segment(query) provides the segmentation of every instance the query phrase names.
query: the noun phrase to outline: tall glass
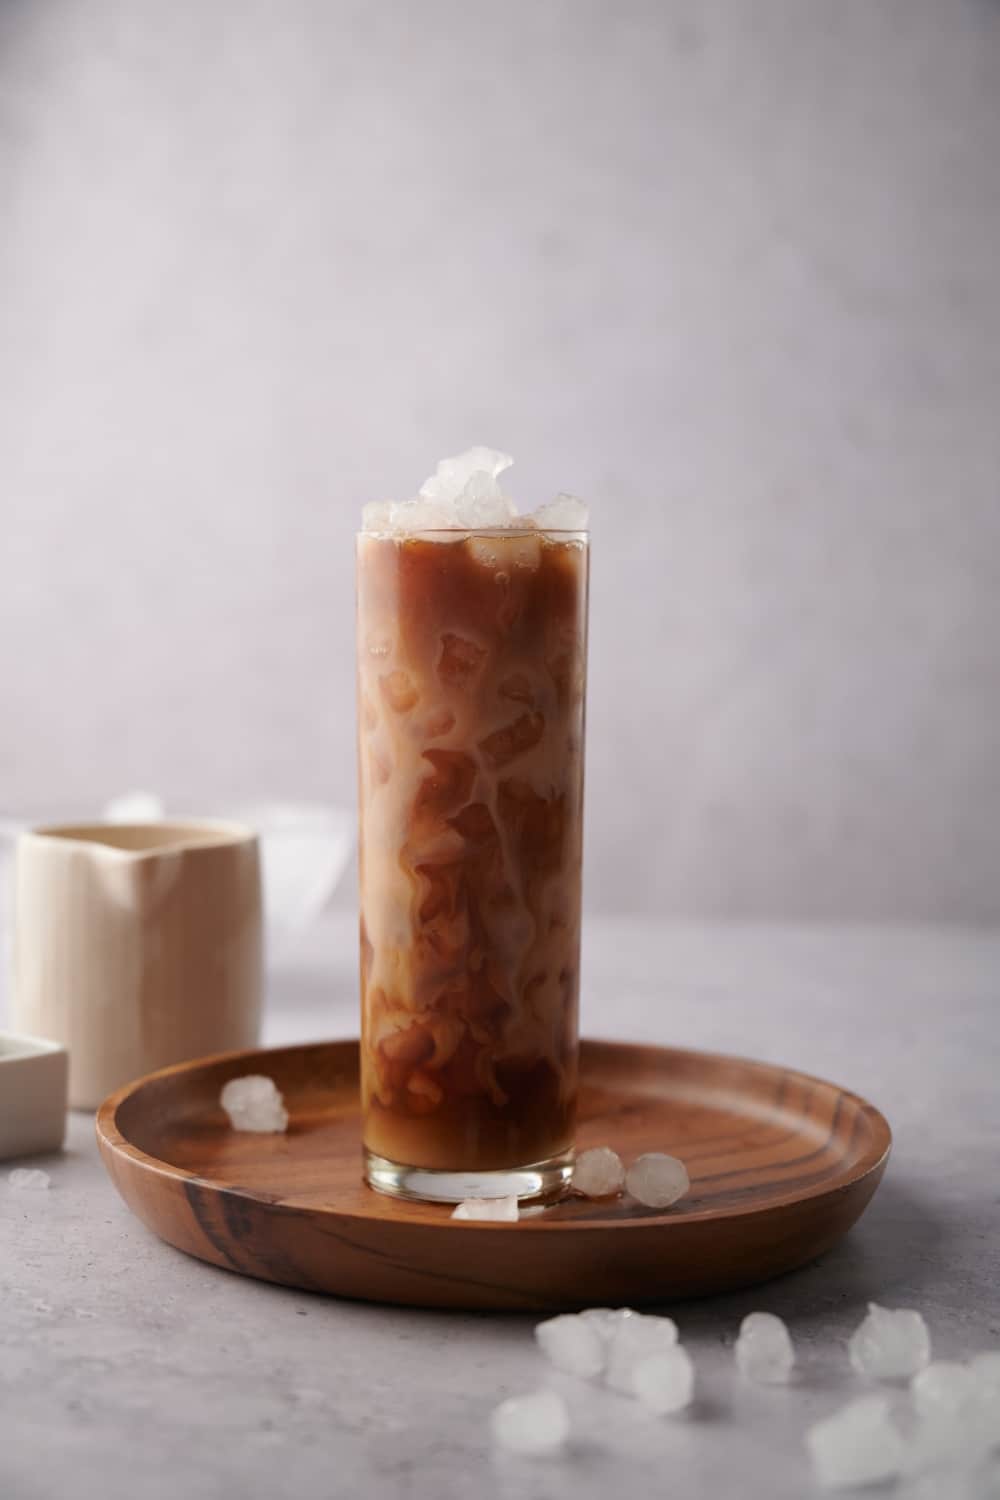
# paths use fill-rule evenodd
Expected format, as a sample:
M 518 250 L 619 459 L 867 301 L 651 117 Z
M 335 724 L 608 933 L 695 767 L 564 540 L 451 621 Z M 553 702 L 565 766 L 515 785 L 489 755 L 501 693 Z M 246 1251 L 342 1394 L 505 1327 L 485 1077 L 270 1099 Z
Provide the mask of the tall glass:
M 584 532 L 543 533 L 525 530 L 425 532 L 413 537 L 361 534 L 357 546 L 361 953 L 361 1072 L 365 1174 L 372 1186 L 387 1192 L 445 1202 L 472 1196 L 541 1196 L 557 1190 L 571 1171 L 577 1080 L 588 540 Z

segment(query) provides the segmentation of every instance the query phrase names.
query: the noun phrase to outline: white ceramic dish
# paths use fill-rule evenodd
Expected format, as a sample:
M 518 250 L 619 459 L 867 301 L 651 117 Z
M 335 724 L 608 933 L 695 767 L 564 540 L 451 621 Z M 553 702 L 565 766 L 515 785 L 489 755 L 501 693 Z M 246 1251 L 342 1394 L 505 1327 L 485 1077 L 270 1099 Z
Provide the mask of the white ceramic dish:
M 31 1036 L 0 1032 L 0 1160 L 60 1149 L 63 1143 L 67 1112 L 68 1055 L 66 1048 L 55 1042 Z

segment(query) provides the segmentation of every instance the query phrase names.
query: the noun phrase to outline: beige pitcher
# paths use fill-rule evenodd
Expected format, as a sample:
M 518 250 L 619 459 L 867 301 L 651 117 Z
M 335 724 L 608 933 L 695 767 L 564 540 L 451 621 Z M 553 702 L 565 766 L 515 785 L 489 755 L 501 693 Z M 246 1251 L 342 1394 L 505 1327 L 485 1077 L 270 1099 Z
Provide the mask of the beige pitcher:
M 104 824 L 39 828 L 20 837 L 16 864 L 13 1016 L 16 1030 L 57 1040 L 69 1048 L 69 1102 L 74 1108 L 96 1108 L 106 1095 L 132 1079 L 163 1066 L 197 1056 L 251 1047 L 259 1041 L 262 988 L 262 918 L 258 841 L 252 830 L 237 824 L 198 821 L 129 826 Z

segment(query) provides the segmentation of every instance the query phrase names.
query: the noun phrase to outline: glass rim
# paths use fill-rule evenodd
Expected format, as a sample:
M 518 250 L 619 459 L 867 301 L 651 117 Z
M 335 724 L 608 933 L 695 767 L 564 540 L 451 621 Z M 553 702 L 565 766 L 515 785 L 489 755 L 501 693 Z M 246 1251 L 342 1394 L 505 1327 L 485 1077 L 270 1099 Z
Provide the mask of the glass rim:
M 590 526 L 580 528 L 550 527 L 455 527 L 428 527 L 410 531 L 359 528 L 355 534 L 359 537 L 367 537 L 405 541 L 436 536 L 470 537 L 474 536 L 517 537 L 533 536 L 542 537 L 590 537 Z

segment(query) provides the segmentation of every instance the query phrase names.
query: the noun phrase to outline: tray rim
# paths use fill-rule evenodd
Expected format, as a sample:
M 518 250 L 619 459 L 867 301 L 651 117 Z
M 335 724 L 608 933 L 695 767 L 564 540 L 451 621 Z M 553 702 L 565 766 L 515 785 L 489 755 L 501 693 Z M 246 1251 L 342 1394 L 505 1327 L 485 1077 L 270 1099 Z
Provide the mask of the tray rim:
M 286 1052 L 360 1046 L 355 1036 L 243 1049 L 204 1056 L 164 1067 L 125 1084 L 105 1099 L 95 1114 L 95 1131 L 101 1151 L 130 1159 L 138 1168 L 168 1180 L 191 1182 L 214 1194 L 239 1196 L 265 1205 L 272 1211 L 327 1215 L 358 1224 L 406 1224 L 406 1228 L 432 1234 L 457 1228 L 464 1232 L 571 1232 L 575 1234 L 672 1228 L 709 1221 L 751 1219 L 817 1198 L 827 1198 L 856 1187 L 874 1173 L 882 1176 L 894 1143 L 891 1128 L 883 1112 L 864 1097 L 828 1079 L 782 1064 L 726 1053 L 615 1038 L 581 1037 L 581 1049 L 591 1047 L 615 1050 L 641 1047 L 660 1054 L 735 1064 L 757 1070 L 788 1073 L 808 1083 L 820 1085 L 855 1103 L 869 1122 L 874 1139 L 856 1168 L 835 1179 L 796 1191 L 778 1202 L 701 1209 L 676 1215 L 670 1211 L 625 1218 L 561 1219 L 530 1215 L 515 1222 L 453 1220 L 449 1215 L 431 1218 L 370 1214 L 335 1205 L 322 1205 L 291 1197 L 281 1197 L 198 1174 L 148 1154 L 128 1139 L 117 1125 L 117 1111 L 135 1094 L 154 1081 L 216 1065 Z M 407 1205 L 411 1207 L 444 1208 L 448 1205 Z M 380 1194 L 386 1204 L 395 1201 Z

